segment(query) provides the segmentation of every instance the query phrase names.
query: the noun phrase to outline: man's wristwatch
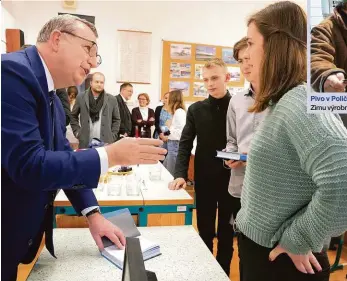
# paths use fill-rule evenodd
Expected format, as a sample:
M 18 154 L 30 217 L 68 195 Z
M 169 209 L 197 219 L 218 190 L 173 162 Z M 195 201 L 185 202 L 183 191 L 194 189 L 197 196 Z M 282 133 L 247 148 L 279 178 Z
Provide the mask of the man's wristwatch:
M 101 213 L 100 210 L 100 208 L 96 208 L 88 212 L 85 216 L 88 217 L 93 214 L 97 213 Z

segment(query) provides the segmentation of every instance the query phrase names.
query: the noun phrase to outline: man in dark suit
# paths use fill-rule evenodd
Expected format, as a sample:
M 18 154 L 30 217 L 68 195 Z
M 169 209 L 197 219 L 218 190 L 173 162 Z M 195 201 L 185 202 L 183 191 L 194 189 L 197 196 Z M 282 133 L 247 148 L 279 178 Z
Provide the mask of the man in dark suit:
M 105 78 L 103 74 L 99 72 L 95 72 L 92 76 L 90 83 L 90 87 L 86 92 L 81 95 L 77 96 L 77 98 L 71 114 L 71 126 L 75 136 L 79 141 L 79 148 L 88 148 L 90 143 L 93 138 L 99 139 L 105 143 L 112 143 L 118 140 L 118 133 L 120 126 L 120 115 L 117 101 L 115 97 L 105 92 L 104 87 Z
M 1 105 L 2 117 L 1 176 L 2 208 L 2 264 L 1 281 L 16 281 L 18 263 L 29 263 L 34 259 L 44 234 L 47 249 L 54 257 L 54 250 L 52 238 L 53 228 L 53 203 L 58 189 L 63 189 L 76 211 L 87 218 L 91 234 L 99 248 L 103 248 L 101 237 L 106 236 L 120 247 L 126 242 L 121 231 L 100 214 L 97 201 L 92 190 L 97 187 L 100 174 L 106 173 L 109 166 L 120 165 L 131 165 L 145 163 L 154 163 L 164 158 L 165 150 L 155 147 L 163 143 L 149 139 L 125 139 L 105 147 L 77 152 L 72 151 L 65 137 L 65 118 L 63 109 L 53 89 L 81 84 L 92 67 L 96 67 L 100 61 L 96 44 L 97 32 L 93 24 L 70 15 L 63 15 L 51 19 L 40 31 L 36 45 L 14 53 L 1 55 L 2 96 Z
M 66 125 L 67 127 L 70 123 L 71 112 L 70 105 L 67 92 L 65 88 L 60 88 L 62 89 L 56 89 L 56 94 L 60 101 L 61 101 L 65 114 L 66 121 Z M 23 50 L 26 48 L 33 46 L 34 45 L 28 44 L 26 44 L 21 47 L 21 50 Z
M 133 86 L 129 83 L 123 83 L 120 87 L 120 94 L 116 96 L 118 103 L 121 121 L 121 123 L 119 131 L 119 138 L 125 137 L 132 136 L 131 131 L 132 133 L 132 123 L 131 114 L 129 109 L 126 103 L 126 101 L 130 100 L 133 93 Z

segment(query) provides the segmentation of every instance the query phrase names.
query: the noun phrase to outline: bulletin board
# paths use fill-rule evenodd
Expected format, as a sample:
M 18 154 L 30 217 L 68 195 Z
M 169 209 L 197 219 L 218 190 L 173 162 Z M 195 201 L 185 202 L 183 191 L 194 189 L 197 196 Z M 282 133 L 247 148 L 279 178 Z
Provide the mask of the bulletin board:
M 230 74 L 231 72 L 231 79 L 227 87 L 231 91 L 235 93 L 244 89 L 245 80 L 240 70 L 240 65 L 233 59 L 233 48 L 213 45 L 172 41 L 163 41 L 162 74 L 162 78 L 161 97 L 167 92 L 171 90 L 178 89 L 182 90 L 185 102 L 193 102 L 205 99 L 208 95 L 203 83 L 202 74 L 202 67 L 210 58 L 222 58 L 226 63 Z

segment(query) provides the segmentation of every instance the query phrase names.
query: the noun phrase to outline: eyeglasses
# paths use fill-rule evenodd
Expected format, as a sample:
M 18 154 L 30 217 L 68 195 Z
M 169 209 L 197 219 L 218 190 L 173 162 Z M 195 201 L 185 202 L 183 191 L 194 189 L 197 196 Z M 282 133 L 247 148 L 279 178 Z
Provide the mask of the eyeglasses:
M 98 67 L 102 62 L 102 59 L 100 55 L 98 53 L 98 47 L 96 42 L 85 38 L 72 33 L 68 31 L 62 31 L 60 32 L 68 34 L 70 35 L 84 40 L 88 42 L 92 43 L 92 46 L 83 46 L 83 48 L 91 58 L 96 58 L 96 61 Z

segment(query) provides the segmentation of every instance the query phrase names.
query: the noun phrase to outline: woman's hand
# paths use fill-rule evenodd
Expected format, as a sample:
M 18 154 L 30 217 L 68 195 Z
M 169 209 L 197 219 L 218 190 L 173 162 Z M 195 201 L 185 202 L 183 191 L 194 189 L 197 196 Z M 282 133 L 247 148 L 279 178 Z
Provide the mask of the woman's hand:
M 274 261 L 279 255 L 283 254 L 287 254 L 291 259 L 297 269 L 301 272 L 307 274 L 307 273 L 311 274 L 315 273 L 312 267 L 313 266 L 318 272 L 322 271 L 322 269 L 319 263 L 316 258 L 311 251 L 308 254 L 304 255 L 296 255 L 289 252 L 279 245 L 271 251 L 269 255 L 269 257 L 270 261 Z

